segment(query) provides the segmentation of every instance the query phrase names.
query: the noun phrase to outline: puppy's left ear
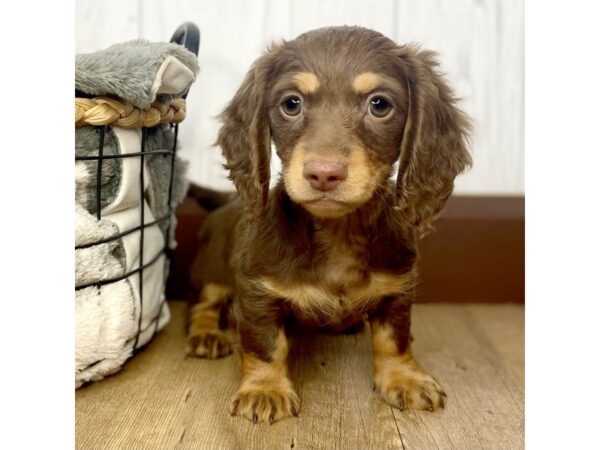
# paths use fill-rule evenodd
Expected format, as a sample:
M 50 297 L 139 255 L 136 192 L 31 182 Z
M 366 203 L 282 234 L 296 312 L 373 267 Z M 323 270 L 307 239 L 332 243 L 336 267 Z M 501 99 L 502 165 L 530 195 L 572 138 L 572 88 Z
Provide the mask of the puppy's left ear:
M 222 123 L 218 136 L 217 143 L 221 148 L 227 162 L 225 167 L 230 171 L 230 177 L 234 183 L 246 207 L 255 215 L 260 214 L 266 205 L 268 197 L 270 176 L 271 139 L 268 115 L 267 92 L 269 74 L 272 68 L 278 47 L 272 47 L 254 63 L 231 102 L 220 115 Z
M 403 60 L 409 95 L 409 109 L 400 154 L 396 194 L 399 209 L 407 220 L 416 228 L 420 235 L 424 235 L 432 229 L 432 222 L 436 219 L 453 190 L 455 177 L 473 163 L 467 149 L 471 127 L 470 119 L 456 106 L 457 101 L 452 90 L 446 83 L 443 77 L 437 70 L 438 63 L 433 52 L 423 51 L 412 45 L 398 48 L 399 56 Z

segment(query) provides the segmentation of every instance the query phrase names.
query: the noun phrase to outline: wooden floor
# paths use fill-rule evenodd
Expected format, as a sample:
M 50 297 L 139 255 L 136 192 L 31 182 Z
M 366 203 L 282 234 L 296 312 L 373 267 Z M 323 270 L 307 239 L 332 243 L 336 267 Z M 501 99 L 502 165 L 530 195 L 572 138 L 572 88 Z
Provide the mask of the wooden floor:
M 524 448 L 524 310 L 522 306 L 509 304 L 415 304 L 413 311 L 413 351 L 418 360 L 442 383 L 448 395 L 447 409 L 435 412 L 402 412 L 387 405 L 372 391 L 370 338 L 368 329 L 354 336 L 313 336 L 296 343 L 290 354 L 290 370 L 302 403 L 299 417 L 268 425 L 255 425 L 245 419 L 229 416 L 228 409 L 238 381 L 239 360 L 236 355 L 215 361 L 186 358 L 183 353 L 185 303 L 171 302 L 173 317 L 170 323 L 143 352 L 139 354 L 118 374 L 78 390 L 76 396 L 76 445 L 78 449 L 237 449 L 516 449 Z

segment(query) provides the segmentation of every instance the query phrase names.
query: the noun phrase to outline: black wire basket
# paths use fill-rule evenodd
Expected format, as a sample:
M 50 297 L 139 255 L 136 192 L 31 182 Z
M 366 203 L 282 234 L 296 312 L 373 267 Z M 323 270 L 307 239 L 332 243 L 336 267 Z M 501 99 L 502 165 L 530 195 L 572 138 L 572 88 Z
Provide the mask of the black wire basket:
M 105 154 L 105 141 L 108 131 L 108 125 L 95 127 L 99 136 L 98 155 L 76 156 L 74 161 L 96 161 L 95 204 L 95 217 L 99 222 L 102 218 L 102 188 L 101 184 L 103 167 L 108 161 L 120 160 L 124 158 L 139 158 L 140 168 L 139 178 L 140 206 L 139 225 L 94 242 L 76 246 L 76 250 L 83 249 L 121 239 L 133 233 L 139 233 L 139 263 L 137 267 L 119 276 L 78 285 L 74 289 L 79 290 L 94 286 L 99 290 L 103 286 L 117 282 L 137 274 L 139 282 L 138 286 L 140 303 L 139 319 L 132 349 L 138 350 L 138 342 L 141 333 L 149 328 L 142 329 L 142 320 L 144 305 L 144 270 L 155 264 L 165 255 L 165 271 L 168 271 L 170 255 L 171 251 L 169 247 L 174 207 L 172 203 L 173 185 L 175 167 L 178 132 L 179 123 L 170 123 L 169 127 L 172 134 L 172 147 L 149 150 L 147 144 L 149 129 L 142 126 L 141 135 L 141 145 L 139 152 L 122 154 Z M 167 203 L 165 209 L 166 213 L 150 222 L 145 222 L 144 202 L 146 181 L 144 171 L 145 163 L 148 157 L 158 157 L 159 155 L 170 161 L 170 177 L 168 183 Z M 176 30 L 170 41 L 182 45 L 197 56 L 200 42 L 200 33 L 198 27 L 190 22 L 186 22 Z M 144 249 L 145 229 L 158 224 L 166 230 L 165 246 L 154 255 L 144 255 Z M 163 295 L 157 314 L 150 323 L 149 327 L 155 327 L 148 343 L 158 330 L 159 317 L 164 306 L 165 300 Z M 76 97 L 93 97 L 87 93 L 76 91 Z M 187 91 L 182 97 L 187 97 Z

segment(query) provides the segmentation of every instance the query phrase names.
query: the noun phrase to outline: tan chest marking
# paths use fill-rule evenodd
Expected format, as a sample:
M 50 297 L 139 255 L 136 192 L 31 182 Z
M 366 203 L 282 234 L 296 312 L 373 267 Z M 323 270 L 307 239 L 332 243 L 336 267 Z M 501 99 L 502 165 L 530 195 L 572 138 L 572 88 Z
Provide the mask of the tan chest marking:
M 366 271 L 365 260 L 367 253 L 368 241 L 360 225 L 340 222 L 340 226 L 324 228 L 317 225 L 315 235 L 315 241 L 318 246 L 316 267 L 311 275 L 311 282 L 299 282 L 285 283 L 275 278 L 266 277 L 258 280 L 257 285 L 267 296 L 286 299 L 305 316 L 325 319 L 331 322 L 339 322 L 348 316 L 364 312 L 371 304 L 385 296 L 407 292 L 412 286 L 414 277 L 410 274 L 396 275 L 382 272 Z
M 272 278 L 263 278 L 258 281 L 259 287 L 268 295 L 274 298 L 284 298 L 291 302 L 294 307 L 300 310 L 307 316 L 326 317 L 333 322 L 341 320 L 348 314 L 365 310 L 370 304 L 384 296 L 407 292 L 412 286 L 413 277 L 409 274 L 401 275 L 393 275 L 380 272 L 370 272 L 366 282 L 345 287 L 333 287 L 325 282 L 312 284 L 302 283 L 284 284 Z

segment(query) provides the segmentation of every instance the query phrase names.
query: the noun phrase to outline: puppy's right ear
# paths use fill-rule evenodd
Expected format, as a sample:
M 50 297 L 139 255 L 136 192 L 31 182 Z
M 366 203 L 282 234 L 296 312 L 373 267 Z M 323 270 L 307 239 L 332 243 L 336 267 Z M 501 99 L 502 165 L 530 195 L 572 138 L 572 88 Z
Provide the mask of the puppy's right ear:
M 259 215 L 264 209 L 268 198 L 270 174 L 271 140 L 268 115 L 267 92 L 269 76 L 279 47 L 272 48 L 254 63 L 234 97 L 219 117 L 223 124 L 219 131 L 217 143 L 221 148 L 227 162 L 225 166 L 230 172 L 229 177 L 234 183 L 241 197 L 248 209 Z
M 471 165 L 472 160 L 468 150 L 470 138 L 471 124 L 470 118 L 457 107 L 458 100 L 442 74 L 438 70 L 438 63 L 434 53 L 426 50 L 421 50 L 417 45 L 406 45 L 398 48 L 398 54 L 405 63 L 407 70 L 406 78 L 409 102 L 409 112 L 401 150 L 397 182 L 398 207 L 408 223 L 412 224 L 421 236 L 431 231 L 433 222 L 439 214 L 453 190 L 455 177 Z

